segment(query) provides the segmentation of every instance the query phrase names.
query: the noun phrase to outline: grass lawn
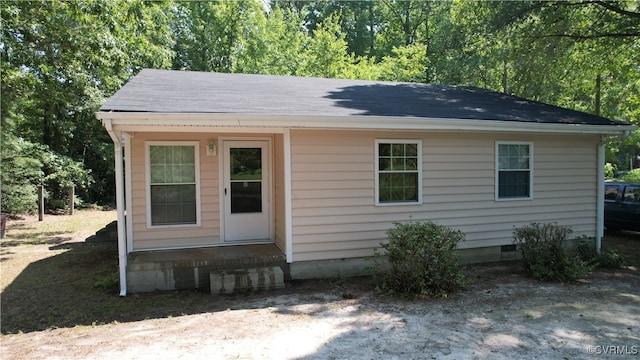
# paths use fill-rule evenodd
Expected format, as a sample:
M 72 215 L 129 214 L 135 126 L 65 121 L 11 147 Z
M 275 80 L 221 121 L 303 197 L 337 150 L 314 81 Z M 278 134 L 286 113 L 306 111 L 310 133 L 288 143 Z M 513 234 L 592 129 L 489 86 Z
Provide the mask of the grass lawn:
M 115 211 L 82 210 L 71 216 L 47 216 L 43 222 L 38 222 L 36 217 L 28 217 L 22 220 L 8 220 L 7 237 L 0 242 L 1 306 L 1 334 L 30 332 L 54 328 L 65 328 L 77 326 L 94 326 L 102 324 L 168 317 L 224 310 L 232 304 L 235 297 L 242 297 L 247 295 L 235 295 L 221 299 L 210 296 L 208 292 L 188 291 L 162 292 L 130 295 L 124 298 L 118 296 L 117 275 L 117 246 L 116 242 L 85 242 L 84 240 L 116 218 Z M 629 265 L 640 267 L 640 234 L 621 232 L 606 236 L 602 246 L 616 249 L 626 258 Z M 329 280 L 314 282 L 307 286 L 326 287 L 339 286 Z M 302 291 L 299 285 L 281 291 Z
M 1 241 L 0 256 L 1 284 L 1 330 L 3 334 L 35 331 L 53 328 L 80 326 L 94 326 L 100 324 L 138 320 L 147 318 L 166 317 L 206 310 L 212 299 L 208 294 L 189 292 L 174 292 L 134 295 L 124 298 L 118 297 L 117 273 L 118 269 L 117 246 L 115 242 L 88 243 L 83 241 L 116 218 L 116 211 L 83 210 L 71 216 L 46 216 L 43 222 L 38 222 L 36 217 L 27 217 L 21 220 L 9 220 L 7 226 L 7 237 Z

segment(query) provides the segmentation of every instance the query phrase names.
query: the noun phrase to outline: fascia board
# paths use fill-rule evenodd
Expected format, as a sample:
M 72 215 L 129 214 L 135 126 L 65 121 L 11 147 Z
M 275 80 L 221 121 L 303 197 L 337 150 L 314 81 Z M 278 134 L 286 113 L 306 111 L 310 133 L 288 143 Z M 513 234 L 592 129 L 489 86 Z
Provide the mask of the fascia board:
M 291 115 L 238 114 L 226 113 L 159 113 L 137 112 L 98 112 L 95 116 L 99 119 L 109 119 L 114 127 L 118 127 L 122 131 L 165 131 L 169 126 L 175 131 L 192 131 L 192 127 L 214 127 L 233 131 L 244 128 L 263 129 L 267 132 L 282 132 L 283 128 L 334 129 L 384 130 L 405 131 L 444 131 L 546 133 L 624 135 L 639 127 L 627 124 L 615 125 L 600 125 L 537 123 L 516 121 L 427 118 L 417 117 L 386 117 L 357 115 L 345 116 Z

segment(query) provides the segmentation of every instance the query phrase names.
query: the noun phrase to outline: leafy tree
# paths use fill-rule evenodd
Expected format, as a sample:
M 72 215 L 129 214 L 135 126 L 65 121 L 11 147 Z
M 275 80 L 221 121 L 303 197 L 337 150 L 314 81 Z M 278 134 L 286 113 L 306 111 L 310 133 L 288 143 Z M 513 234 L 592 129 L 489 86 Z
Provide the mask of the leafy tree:
M 385 57 L 379 65 L 381 74 L 380 79 L 389 81 L 412 82 L 423 82 L 425 69 L 429 60 L 426 56 L 425 46 L 417 44 L 413 45 L 404 46 L 393 49 L 393 55 Z
M 176 69 L 199 71 L 231 72 L 235 65 L 237 53 L 242 50 L 239 46 L 246 35 L 245 32 L 253 32 L 262 30 L 256 26 L 261 25 L 260 16 L 264 16 L 262 6 L 256 0 L 240 0 L 238 1 L 193 1 L 177 3 L 174 31 L 176 41 L 174 46 L 175 54 L 172 67 Z
M 636 183 L 640 183 L 640 167 L 629 172 L 620 178 L 624 181 L 632 182 Z
M 49 201 L 49 209 L 65 208 L 68 203 L 68 190 L 73 186 L 82 189 L 92 184 L 93 180 L 89 170 L 85 169 L 82 163 L 75 161 L 68 157 L 57 154 L 44 145 L 29 142 L 15 137 L 10 134 L 4 134 L 1 148 L 2 152 L 2 160 L 0 164 L 0 177 L 2 185 L 2 211 L 8 213 L 31 213 L 37 211 L 37 185 L 43 185 L 47 190 L 47 197 Z
M 388 21 L 387 26 L 383 28 L 380 35 L 386 45 L 383 47 L 390 48 L 412 45 L 419 42 L 420 32 L 420 28 L 426 23 L 430 6 L 429 2 L 421 1 L 403 1 L 383 0 L 383 15 Z
M 94 115 L 105 97 L 109 96 L 142 67 L 166 68 L 170 65 L 172 39 L 168 26 L 172 12 L 170 3 L 160 2 L 91 0 L 82 2 L 42 1 L 2 2 L 0 12 L 3 22 L 0 44 L 2 75 L 2 130 L 26 141 L 45 145 L 60 157 L 65 156 L 82 163 L 92 171 L 101 181 L 82 195 L 89 201 L 105 200 L 113 197 L 113 154 L 108 136 Z
M 342 20 L 341 22 L 345 37 L 345 41 L 348 43 L 347 52 L 358 57 L 374 58 L 376 55 L 375 49 L 376 29 L 377 25 L 380 21 L 380 12 L 376 2 L 372 1 L 349 1 L 341 3 L 345 5 L 341 9 Z
M 375 56 L 375 50 L 374 45 L 376 34 L 376 29 L 380 21 L 380 7 L 378 2 L 372 1 L 347 1 L 321 0 L 319 1 L 308 1 L 303 3 L 288 1 L 274 1 L 273 6 L 288 8 L 304 17 L 305 25 L 306 29 L 311 33 L 319 28 L 324 21 L 332 17 L 336 17 L 347 44 L 347 53 L 355 55 L 357 57 L 362 56 L 371 57 Z
M 69 158 L 91 170 L 96 182 L 80 195 L 88 201 L 112 201 L 114 189 L 112 142 L 94 115 L 101 103 L 143 67 L 155 68 L 389 80 L 480 86 L 640 125 L 640 6 L 633 0 L 482 2 L 460 1 L 403 1 L 273 0 L 267 3 L 257 0 L 192 2 L 180 1 L 107 0 L 61 1 L 0 2 L 2 25 L 0 36 L 0 124 L 8 158 L 28 165 L 17 144 L 29 143 L 46 145 L 57 156 Z M 632 162 L 640 148 L 639 132 L 626 139 L 609 142 L 606 159 L 620 171 L 639 165 Z
M 302 25 L 303 21 L 300 15 L 287 9 L 274 8 L 267 14 L 258 11 L 254 14 L 251 31 L 247 31 L 244 37 L 240 40 L 242 51 L 238 53 L 237 62 L 234 67 L 233 72 L 281 75 L 292 75 L 298 73 L 302 64 L 302 59 L 300 55 L 303 51 L 308 38 Z
M 337 17 L 330 17 L 321 23 L 319 27 L 313 32 L 313 37 L 309 40 L 306 51 L 301 55 L 303 58 L 303 63 L 298 75 L 331 78 L 344 78 L 347 71 L 350 65 L 351 59 L 347 52 L 347 45 L 344 34 L 342 32 Z
M 590 112 L 597 112 L 594 108 L 596 94 L 600 92 L 604 99 L 613 88 L 602 88 L 596 92 L 596 79 L 604 74 L 608 77 L 627 82 L 630 77 L 637 80 L 637 53 L 639 34 L 637 30 L 640 25 L 640 13 L 631 11 L 633 2 L 561 2 L 528 1 L 491 3 L 481 2 L 456 2 L 452 9 L 452 15 L 459 24 L 468 40 L 467 50 L 480 56 L 477 61 L 478 77 L 467 79 L 469 83 L 507 92 L 526 97 Z M 613 104 L 623 104 L 625 99 L 617 97 L 616 101 L 607 103 L 608 108 L 602 108 L 602 115 L 631 121 L 635 120 L 621 116 Z
M 370 58 L 363 56 L 355 56 L 352 54 L 349 58 L 349 66 L 343 70 L 343 77 L 347 79 L 375 80 L 379 80 L 384 78 L 383 74 L 385 67 L 380 64 L 382 63 L 377 63 L 375 58 Z
M 458 57 L 466 65 L 465 74 L 472 74 L 460 83 L 480 86 L 607 117 L 639 124 L 637 108 L 632 105 L 638 103 L 638 82 L 640 78 L 638 52 L 640 45 L 640 12 L 636 1 L 592 1 L 570 2 L 533 1 L 517 2 L 461 2 L 453 2 L 451 12 L 456 24 L 457 31 L 463 35 L 465 46 L 464 56 Z M 617 165 L 622 169 L 633 165 L 627 159 L 634 157 L 640 144 L 636 135 L 622 141 L 610 142 L 606 160 Z
M 95 181 L 91 175 L 91 170 L 85 169 L 84 164 L 73 160 L 69 157 L 60 155 L 51 151 L 47 147 L 41 146 L 34 146 L 29 150 L 33 151 L 27 157 L 34 159 L 41 158 L 42 170 L 45 175 L 43 179 L 43 184 L 47 190 L 49 202 L 48 209 L 61 209 L 66 208 L 69 203 L 68 195 L 70 188 L 74 187 L 80 190 L 84 190 Z
M 8 134 L 3 133 L 1 147 L 0 145 L 1 155 L 0 167 L 1 201 L 0 207 L 4 213 L 31 213 L 37 211 L 37 196 L 35 184 L 41 183 L 44 176 L 42 169 L 42 163 L 39 159 L 26 156 L 23 150 L 25 146 L 24 140 L 18 139 Z

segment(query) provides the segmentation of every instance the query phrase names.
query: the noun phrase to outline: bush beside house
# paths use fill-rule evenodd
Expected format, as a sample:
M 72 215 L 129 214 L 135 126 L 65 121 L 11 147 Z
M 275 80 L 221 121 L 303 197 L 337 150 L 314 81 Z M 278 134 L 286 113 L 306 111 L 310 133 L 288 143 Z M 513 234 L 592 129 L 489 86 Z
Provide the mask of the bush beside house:
M 444 297 L 462 287 L 464 282 L 464 276 L 459 266 L 457 248 L 460 241 L 464 241 L 465 235 L 462 231 L 448 228 L 430 221 L 423 222 L 395 223 L 395 227 L 387 232 L 388 242 L 381 244 L 383 252 L 375 250 L 374 261 L 374 274 L 377 286 L 380 291 L 391 294 L 399 294 L 411 297 L 421 295 Z

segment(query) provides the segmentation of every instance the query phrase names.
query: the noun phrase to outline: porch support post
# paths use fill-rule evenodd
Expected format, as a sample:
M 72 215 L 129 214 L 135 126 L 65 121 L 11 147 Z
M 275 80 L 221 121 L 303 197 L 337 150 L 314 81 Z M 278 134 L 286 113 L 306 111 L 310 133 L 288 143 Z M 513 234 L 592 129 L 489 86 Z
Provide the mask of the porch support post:
M 124 180 L 123 173 L 123 145 L 121 137 L 113 130 L 111 120 L 106 119 L 102 121 L 114 144 L 115 172 L 116 197 L 117 219 L 118 246 L 119 262 L 120 297 L 124 297 L 127 293 L 126 271 L 127 261 L 127 242 L 125 218 Z
M 287 263 L 293 262 L 292 239 L 292 187 L 291 180 L 292 182 L 291 169 L 291 136 L 289 128 L 285 128 L 283 137 L 284 155 L 284 182 L 285 204 L 285 245 L 286 259 Z
M 126 236 L 127 241 L 126 243 L 127 255 L 133 248 L 133 226 L 131 206 L 132 202 L 132 182 L 131 173 L 132 175 L 131 162 L 132 157 L 131 150 L 131 139 L 134 135 L 125 133 L 123 134 L 124 140 L 124 162 L 125 170 L 124 168 L 125 186 L 125 200 L 124 204 L 125 214 Z
M 596 208 L 597 212 L 596 237 L 596 250 L 598 254 L 600 254 L 602 237 L 604 236 L 604 183 L 605 175 L 604 177 L 605 159 L 605 146 L 606 144 L 604 135 L 602 136 L 597 148 L 597 204 Z
M 115 156 L 116 195 L 117 220 L 118 242 L 119 264 L 120 296 L 124 297 L 127 293 L 126 278 L 127 252 L 126 249 L 126 235 L 123 194 L 124 181 L 123 180 L 123 160 L 122 147 L 120 144 L 115 145 Z

